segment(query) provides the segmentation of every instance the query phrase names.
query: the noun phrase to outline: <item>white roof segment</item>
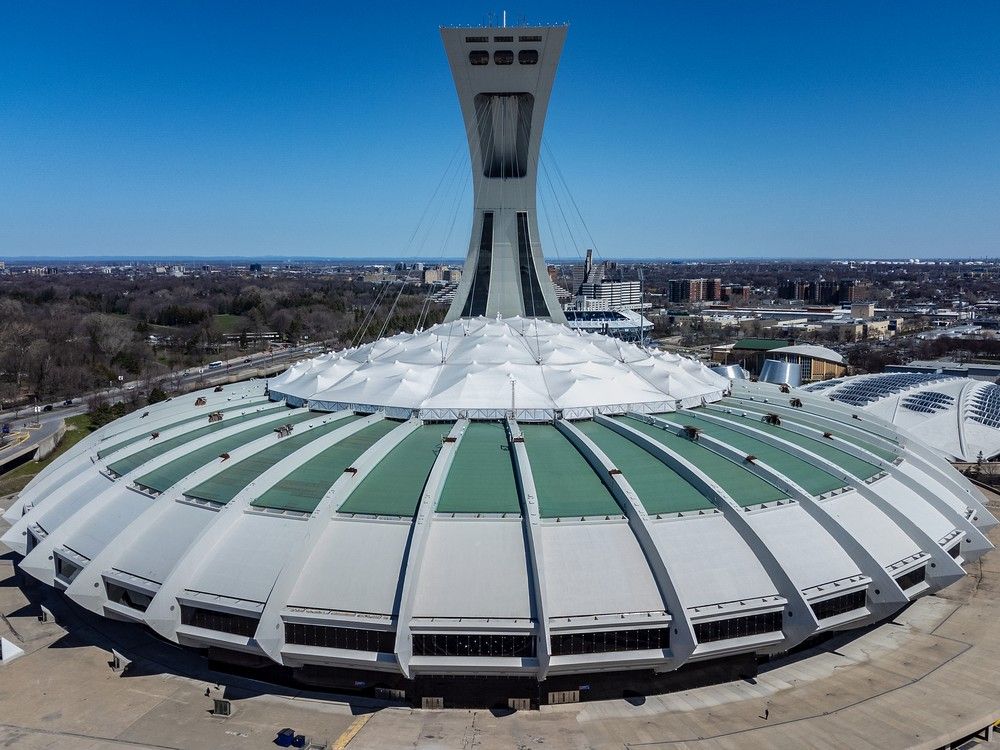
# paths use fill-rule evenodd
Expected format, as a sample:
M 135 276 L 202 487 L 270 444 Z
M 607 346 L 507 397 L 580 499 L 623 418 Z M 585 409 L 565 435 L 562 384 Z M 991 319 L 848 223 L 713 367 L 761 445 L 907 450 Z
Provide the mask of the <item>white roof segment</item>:
M 528 575 L 528 567 L 521 519 L 456 519 L 436 517 L 431 524 L 419 573 L 413 616 L 417 618 L 485 618 L 530 620 L 534 612 Z
M 216 518 L 217 512 L 204 507 L 193 505 L 186 502 L 170 502 L 156 524 L 149 526 L 137 534 L 122 550 L 115 564 L 116 568 L 140 577 L 160 583 L 164 581 L 201 531 Z
M 300 543 L 307 525 L 299 520 L 269 517 L 259 513 L 247 512 L 221 538 L 209 543 L 212 547 L 186 585 L 188 590 L 235 599 L 266 602 L 278 574 L 289 557 L 289 551 Z
M 883 568 L 920 552 L 920 547 L 881 511 L 856 492 L 850 492 L 835 496 L 827 500 L 823 504 L 834 518 L 850 533 L 860 541 Z
M 312 553 L 300 572 L 287 604 L 291 607 L 332 610 L 341 612 L 392 615 L 411 524 L 409 520 L 368 522 L 334 518 L 325 528 Z M 354 569 L 363 560 L 364 576 L 343 573 Z
M 655 521 L 651 523 L 653 537 L 668 568 L 679 599 L 691 608 L 755 598 L 779 596 L 779 592 L 757 557 L 740 535 L 722 514 L 707 515 Z
M 858 575 L 862 572 L 857 564 L 825 529 L 799 505 L 787 505 L 748 515 L 747 521 L 765 543 L 800 590 Z
M 661 612 L 667 609 L 649 567 L 634 535 L 625 521 L 612 522 L 548 523 L 541 526 L 543 562 L 547 584 L 547 615 L 550 621 L 562 618 L 625 613 Z
M 99 512 L 94 514 L 77 529 L 67 535 L 65 544 L 80 554 L 92 559 L 102 550 L 107 547 L 120 532 L 146 510 L 152 503 L 154 499 L 123 487 L 115 487 L 116 491 L 104 503 Z
M 565 410 L 568 416 L 585 416 L 592 412 L 616 407 L 648 412 L 670 410 L 678 404 L 689 406 L 720 398 L 729 381 L 695 361 L 594 334 L 579 332 L 560 324 L 531 319 L 489 319 L 483 317 L 440 324 L 420 333 L 403 334 L 298 364 L 268 383 L 273 397 L 284 396 L 326 410 L 357 407 L 382 408 L 394 416 L 425 412 L 438 416 L 494 416 L 497 409 L 509 408 L 512 398 L 521 420 L 546 420 Z
M 62 486 L 51 493 L 49 501 L 41 504 L 36 522 L 44 529 L 50 533 L 59 527 L 64 521 L 72 516 L 101 493 L 115 487 L 104 475 L 95 472 L 85 475 L 81 482 Z
M 946 518 L 933 507 L 909 489 L 895 477 L 886 477 L 880 480 L 880 495 L 900 511 L 911 521 L 915 523 L 933 539 L 937 540 L 947 535 L 955 529 L 955 523 Z

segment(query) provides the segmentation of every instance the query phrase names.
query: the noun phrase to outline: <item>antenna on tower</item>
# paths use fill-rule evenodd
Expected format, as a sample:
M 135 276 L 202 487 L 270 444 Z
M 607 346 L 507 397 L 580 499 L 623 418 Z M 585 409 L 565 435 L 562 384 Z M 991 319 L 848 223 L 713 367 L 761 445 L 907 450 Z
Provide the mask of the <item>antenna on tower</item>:
M 503 24 L 503 28 L 506 28 L 506 10 L 502 10 Z

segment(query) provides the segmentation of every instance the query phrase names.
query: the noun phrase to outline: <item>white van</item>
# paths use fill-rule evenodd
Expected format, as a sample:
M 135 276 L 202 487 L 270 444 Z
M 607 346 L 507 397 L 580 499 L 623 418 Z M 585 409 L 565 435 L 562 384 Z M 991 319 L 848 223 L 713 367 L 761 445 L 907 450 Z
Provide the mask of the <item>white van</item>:
M 222 361 L 209 362 L 208 367 L 210 369 L 218 369 L 224 367 L 224 362 Z

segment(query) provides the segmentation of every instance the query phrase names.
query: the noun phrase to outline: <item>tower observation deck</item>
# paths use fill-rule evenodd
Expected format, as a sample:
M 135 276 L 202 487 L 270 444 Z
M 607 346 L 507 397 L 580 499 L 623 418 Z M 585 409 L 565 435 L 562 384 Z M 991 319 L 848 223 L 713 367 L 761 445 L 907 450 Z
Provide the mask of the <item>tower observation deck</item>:
M 540 241 L 536 212 L 537 169 L 544 119 L 567 29 L 566 25 L 534 27 L 441 28 L 441 34 L 452 71 L 466 127 L 474 185 L 474 214 L 469 248 L 462 280 L 445 320 L 475 316 L 534 317 L 566 322 L 547 274 Z

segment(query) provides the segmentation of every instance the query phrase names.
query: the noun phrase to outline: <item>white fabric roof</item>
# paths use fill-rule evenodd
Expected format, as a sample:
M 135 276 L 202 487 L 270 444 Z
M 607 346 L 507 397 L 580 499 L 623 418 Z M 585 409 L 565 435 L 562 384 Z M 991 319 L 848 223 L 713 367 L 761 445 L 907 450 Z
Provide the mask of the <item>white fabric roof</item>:
M 729 382 L 700 363 L 668 353 L 646 349 L 602 335 L 577 332 L 563 325 L 535 319 L 489 319 L 481 317 L 436 325 L 420 333 L 404 334 L 299 363 L 269 382 L 272 396 L 310 402 L 312 408 L 335 410 L 339 408 L 384 409 L 394 416 L 422 413 L 438 417 L 487 416 L 511 409 L 512 400 L 520 420 L 549 420 L 561 409 L 567 417 L 588 416 L 595 410 L 665 411 L 719 399 Z

